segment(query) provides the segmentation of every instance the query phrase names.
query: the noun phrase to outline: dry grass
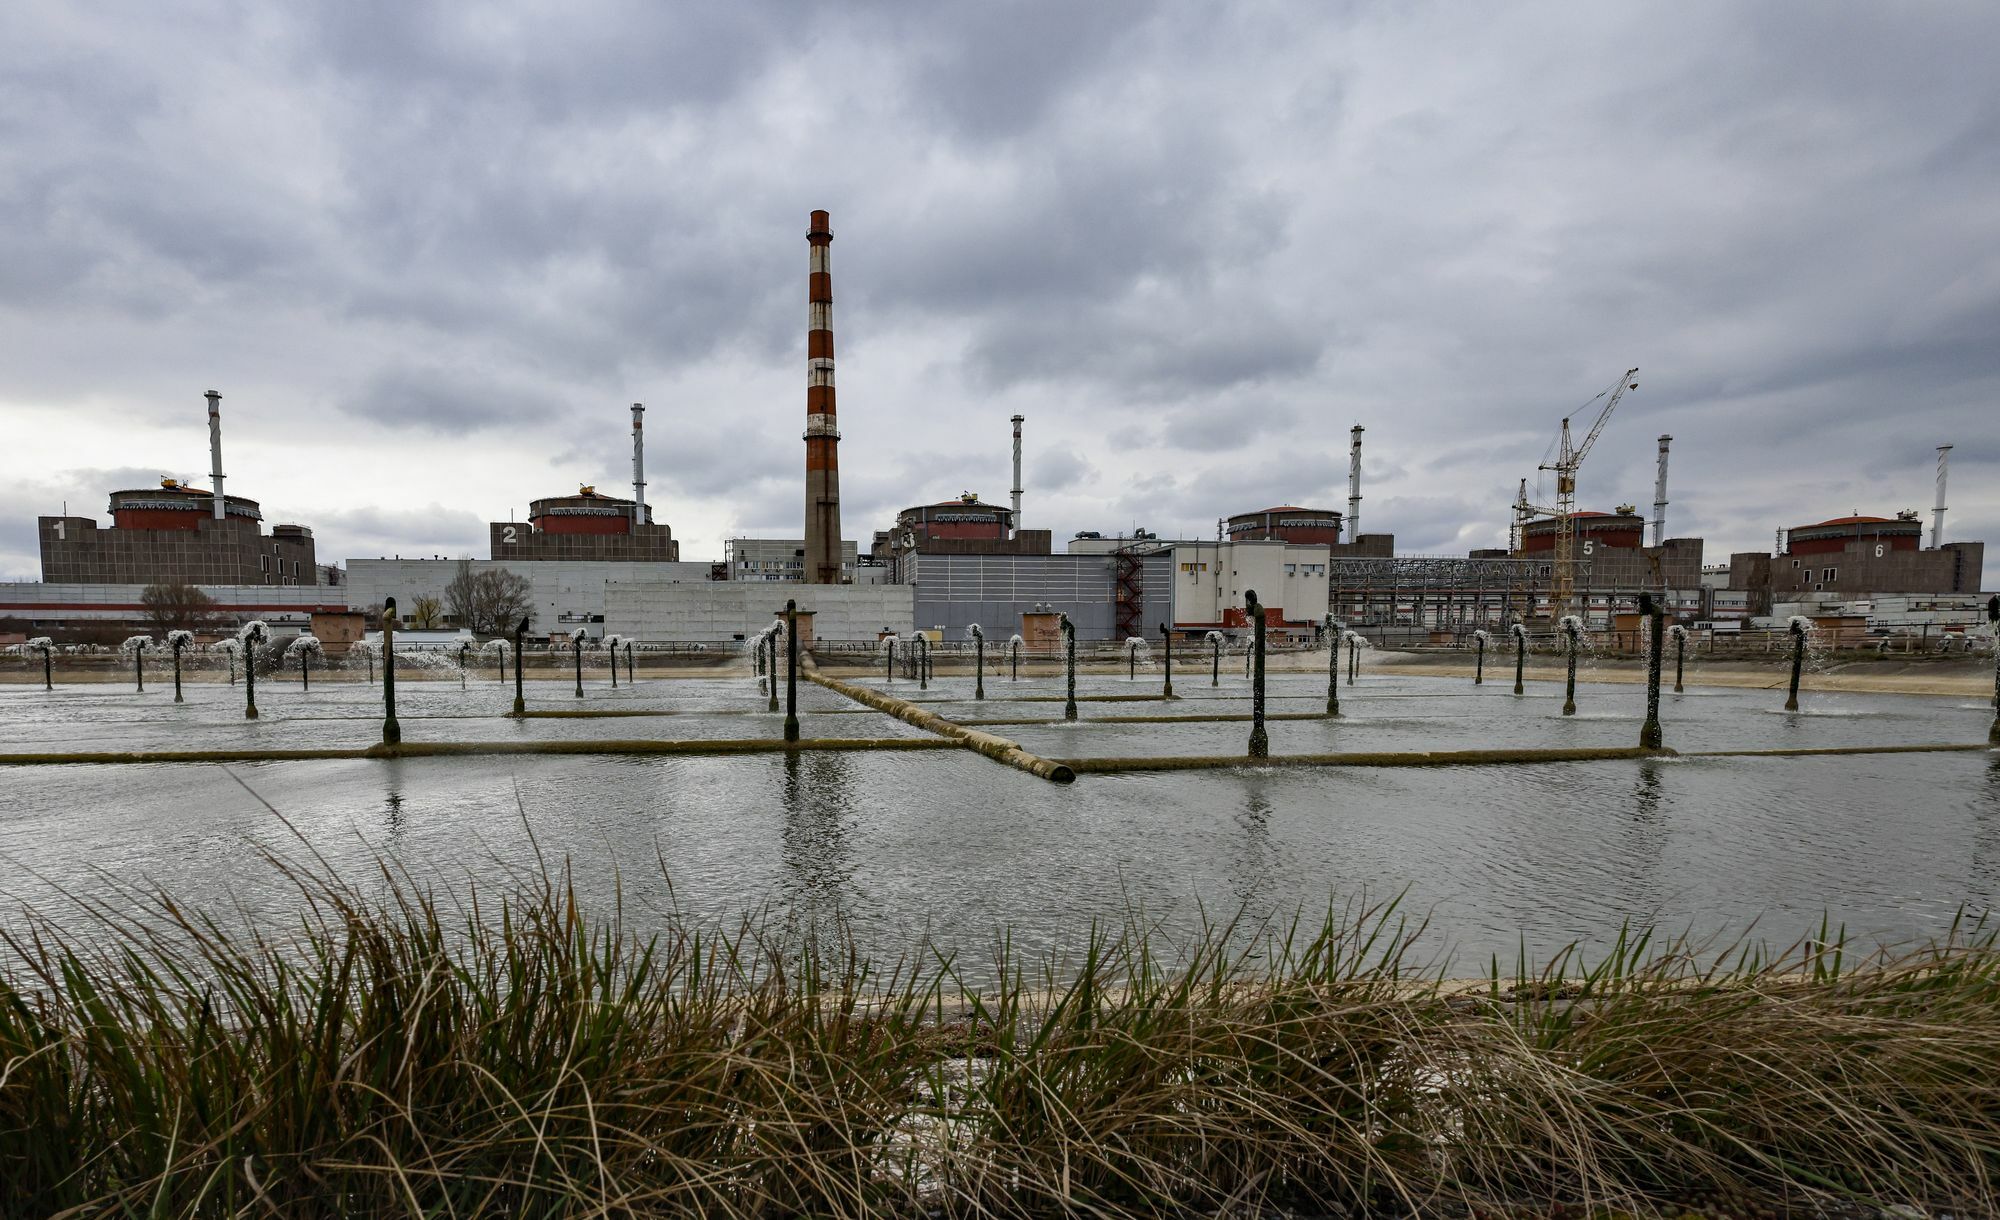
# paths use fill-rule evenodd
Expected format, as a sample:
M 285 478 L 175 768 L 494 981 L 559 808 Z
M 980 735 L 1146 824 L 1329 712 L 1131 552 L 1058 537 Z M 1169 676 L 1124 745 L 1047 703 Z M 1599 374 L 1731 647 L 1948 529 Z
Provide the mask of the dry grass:
M 1588 968 L 1567 953 L 1537 974 L 1499 969 L 1480 993 L 1452 992 L 1410 961 L 1411 935 L 1392 904 L 1257 935 L 1217 926 L 1188 945 L 1156 947 L 1142 929 L 1095 933 L 1068 963 L 1025 963 L 1003 943 L 979 987 L 948 958 L 877 972 L 849 947 L 774 940 L 757 924 L 632 935 L 616 910 L 589 916 L 560 872 L 493 901 L 446 907 L 393 873 L 375 896 L 296 868 L 304 916 L 282 935 L 247 932 L 157 895 L 62 921 L 25 919 L 7 940 L 17 961 L 0 979 L 0 1214 L 187 1215 L 1151 1216 L 1166 1213 L 1469 1214 L 1521 1208 L 1674 1215 L 1692 1201 L 1787 1215 L 1860 1201 L 1990 1215 L 2000 1199 L 2000 951 L 1983 925 L 1906 955 L 1845 962 L 1838 936 L 1726 961 L 1633 937 Z

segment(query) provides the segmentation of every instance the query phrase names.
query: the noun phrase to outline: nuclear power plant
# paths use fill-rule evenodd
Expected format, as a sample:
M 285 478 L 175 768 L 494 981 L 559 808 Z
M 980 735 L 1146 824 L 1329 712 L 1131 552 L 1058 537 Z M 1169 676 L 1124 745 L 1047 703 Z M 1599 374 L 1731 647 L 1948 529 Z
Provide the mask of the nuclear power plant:
M 258 502 L 223 490 L 221 394 L 206 392 L 212 483 L 206 490 L 169 477 L 159 487 L 109 491 L 110 526 L 68 513 L 38 519 L 43 581 L 0 586 L 0 644 L 12 635 L 137 622 L 146 585 L 189 584 L 206 589 L 226 616 L 261 616 L 282 631 L 302 630 L 312 615 L 443 597 L 460 571 L 506 569 L 527 579 L 536 632 L 588 632 L 693 644 L 748 638 L 770 618 L 774 583 L 816 586 L 805 598 L 818 640 L 862 640 L 914 630 L 960 636 L 973 624 L 1010 632 L 1024 614 L 1068 613 L 1083 640 L 1242 631 L 1247 590 L 1255 588 L 1274 637 L 1311 640 L 1330 616 L 1383 642 L 1426 642 L 1518 622 L 1543 632 L 1566 612 L 1602 626 L 1634 613 L 1642 594 L 1656 598 L 1678 622 L 1716 625 L 1787 613 L 1859 613 L 1878 603 L 1946 625 L 1977 617 L 1984 544 L 1944 540 L 1949 445 L 1939 446 L 1930 546 L 1914 509 L 1879 517 L 1856 512 L 1778 531 L 1775 548 L 1705 564 L 1703 539 L 1667 536 L 1669 435 L 1659 435 L 1651 521 L 1631 503 L 1599 510 L 1577 506 L 1580 470 L 1622 399 L 1639 384 L 1632 369 L 1585 407 L 1596 411 L 1586 430 L 1565 417 L 1543 475 L 1554 474 L 1552 503 L 1535 505 L 1524 477 L 1508 518 L 1510 546 L 1455 555 L 1398 554 L 1393 532 L 1361 533 L 1365 425 L 1350 428 L 1345 512 L 1269 489 L 1268 508 L 1219 505 L 1214 538 L 1164 538 L 1141 528 L 1121 536 L 1081 530 L 1058 552 L 1051 529 L 1024 529 L 1024 414 L 993 418 L 1011 427 L 1011 484 L 1005 505 L 972 492 L 904 507 L 862 547 L 843 537 L 828 211 L 809 213 L 804 509 L 798 538 L 728 538 L 721 558 L 682 561 L 679 542 L 648 501 L 643 403 L 631 403 L 630 497 L 604 493 L 593 483 L 528 501 L 524 521 L 490 522 L 486 557 L 350 558 L 341 566 L 320 563 L 309 526 L 280 523 L 264 533 Z

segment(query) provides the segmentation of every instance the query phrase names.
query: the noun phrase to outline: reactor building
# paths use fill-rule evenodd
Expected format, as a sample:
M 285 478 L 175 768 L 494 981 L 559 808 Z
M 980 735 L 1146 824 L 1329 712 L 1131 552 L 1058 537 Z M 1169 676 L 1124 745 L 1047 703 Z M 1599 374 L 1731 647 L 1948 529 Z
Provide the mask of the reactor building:
M 226 493 L 222 468 L 220 394 L 209 390 L 207 397 L 212 468 L 210 490 L 164 477 L 156 487 L 112 491 L 109 498 L 110 528 L 102 528 L 95 517 L 76 515 L 41 516 L 37 521 L 43 583 L 48 584 L 138 585 L 172 583 L 207 586 L 313 586 L 337 583 L 339 570 L 318 567 L 312 530 L 300 524 L 276 524 L 266 534 L 258 501 Z

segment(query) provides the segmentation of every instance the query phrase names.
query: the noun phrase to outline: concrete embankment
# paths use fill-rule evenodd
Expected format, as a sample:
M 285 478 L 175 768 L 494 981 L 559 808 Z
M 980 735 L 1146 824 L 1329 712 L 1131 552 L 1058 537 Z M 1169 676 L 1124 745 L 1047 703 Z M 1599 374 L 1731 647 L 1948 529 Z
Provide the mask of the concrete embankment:
M 909 702 L 870 688 L 860 686 L 820 674 L 809 666 L 802 666 L 803 675 L 816 684 L 976 751 L 988 757 L 1054 782 L 1067 783 L 1074 781 L 1075 772 L 1066 765 L 1030 753 L 1011 740 L 957 724 Z
M 816 751 L 916 751 L 959 748 L 959 742 L 924 738 L 889 738 L 881 739 L 807 739 L 792 743 L 774 739 L 490 741 L 466 742 L 417 742 L 349 748 L 237 749 L 104 752 L 49 752 L 0 754 L 0 766 L 191 763 L 423 758 L 469 756 L 570 755 L 680 756 L 756 754 Z
M 1835 660 L 1805 674 L 1802 691 L 1991 697 L 1994 686 L 1994 661 L 1990 658 L 1953 656 L 1924 659 L 1899 658 Z M 1783 689 L 1789 682 L 1789 658 L 1775 654 L 1768 663 L 1738 657 L 1712 660 L 1689 653 L 1683 678 L 1686 686 L 1744 689 Z M 1476 668 L 1470 652 L 1419 653 L 1372 650 L 1362 653 L 1362 671 L 1389 669 L 1426 676 L 1472 678 Z M 1599 657 L 1581 661 L 1578 674 L 1579 683 L 1644 684 L 1646 668 L 1640 659 Z M 1528 683 L 1562 685 L 1566 673 L 1562 657 L 1532 653 L 1524 672 Z M 1489 652 L 1484 675 L 1487 686 L 1512 683 L 1513 659 L 1511 653 Z M 1670 652 L 1664 663 L 1669 685 L 1675 665 Z

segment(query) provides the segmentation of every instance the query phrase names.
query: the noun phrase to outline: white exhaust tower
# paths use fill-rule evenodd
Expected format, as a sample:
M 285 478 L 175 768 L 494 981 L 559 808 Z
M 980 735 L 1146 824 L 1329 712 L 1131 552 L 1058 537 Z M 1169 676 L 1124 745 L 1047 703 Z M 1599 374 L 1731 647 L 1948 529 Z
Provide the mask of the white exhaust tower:
M 1936 499 L 1935 497 L 1932 543 L 1932 550 L 1942 546 L 1943 525 L 1946 511 L 1946 494 L 1948 455 L 1953 446 L 1949 445 L 1937 446 Z
M 631 408 L 632 414 L 632 443 L 633 523 L 635 527 L 648 523 L 649 511 L 645 502 L 645 485 L 643 462 L 643 422 L 644 408 L 642 404 L 634 403 Z
M 1656 548 L 1663 545 L 1665 534 L 1666 509 L 1668 505 L 1667 488 L 1669 450 L 1673 437 L 1663 434 L 1658 439 L 1658 463 L 1652 526 L 1653 532 L 1652 545 Z
M 1012 527 L 1014 533 L 1017 537 L 1021 526 L 1021 513 L 1023 489 L 1022 480 L 1022 427 L 1024 416 L 1017 414 L 1011 417 L 1013 428 L 1013 484 L 1011 492 L 1012 506 Z
M 1347 520 L 1347 539 L 1350 543 L 1358 540 L 1361 509 L 1361 458 L 1363 426 L 1357 424 L 1351 429 L 1350 490 Z
M 222 501 L 222 394 L 211 389 L 208 393 L 208 476 L 216 494 L 216 520 L 222 520 L 222 514 L 229 511 Z

